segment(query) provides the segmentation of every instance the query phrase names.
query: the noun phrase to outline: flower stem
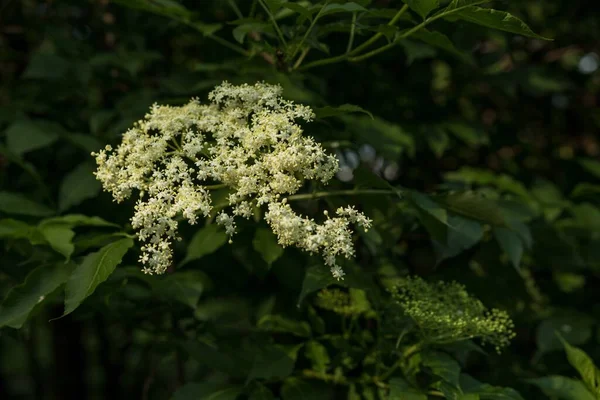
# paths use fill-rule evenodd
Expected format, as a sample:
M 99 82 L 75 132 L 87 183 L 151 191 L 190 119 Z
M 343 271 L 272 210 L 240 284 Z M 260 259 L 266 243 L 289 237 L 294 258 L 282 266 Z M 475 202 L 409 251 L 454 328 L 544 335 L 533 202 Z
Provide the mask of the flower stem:
M 300 194 L 292 195 L 287 197 L 288 201 L 309 200 L 327 197 L 338 196 L 366 195 L 385 194 L 396 194 L 395 190 L 368 189 L 367 189 L 365 190 L 343 190 L 324 192 L 320 192 L 305 194 Z
M 282 32 L 281 31 L 278 24 L 270 10 L 263 0 L 258 0 L 260 4 L 265 11 L 268 15 L 272 23 L 280 41 L 283 45 L 286 49 L 287 48 L 287 44 Z
M 295 48 L 291 55 L 290 59 L 293 59 L 301 48 L 310 33 L 314 27 L 317 21 L 320 17 L 323 10 L 325 6 L 323 6 L 319 11 L 311 23 L 309 27 L 302 38 L 300 42 Z M 324 5 L 327 5 L 327 1 L 326 4 Z
M 355 48 L 351 53 L 355 54 L 365 49 L 374 43 L 383 36 L 383 33 L 379 32 L 363 43 Z M 408 9 L 408 5 L 405 4 L 394 16 L 387 24 L 389 26 L 393 26 Z

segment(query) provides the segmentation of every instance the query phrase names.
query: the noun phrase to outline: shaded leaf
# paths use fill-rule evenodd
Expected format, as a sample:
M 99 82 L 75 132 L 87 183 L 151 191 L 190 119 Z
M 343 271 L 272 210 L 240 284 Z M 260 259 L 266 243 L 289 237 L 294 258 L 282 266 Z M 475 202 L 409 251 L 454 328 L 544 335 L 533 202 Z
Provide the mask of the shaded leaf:
M 326 4 L 320 11 L 320 15 L 323 16 L 336 13 L 346 12 L 350 12 L 367 11 L 363 6 L 354 2 L 348 2 L 343 4 L 335 3 Z
M 48 216 L 54 213 L 51 209 L 42 204 L 32 201 L 19 193 L 15 193 L 2 191 L 0 194 L 0 212 L 11 214 L 16 214 L 34 216 Z
M 593 159 L 579 159 L 579 164 L 586 170 L 597 178 L 600 179 L 600 161 L 597 161 Z
M 319 381 L 311 380 L 305 380 L 294 377 L 285 380 L 282 387 L 281 392 L 282 400 L 304 400 L 308 399 L 315 400 L 327 400 L 331 399 L 331 386 Z
M 195 233 L 190 242 L 186 256 L 180 265 L 183 265 L 189 262 L 200 258 L 206 255 L 213 253 L 226 243 L 228 237 L 224 230 L 219 226 L 215 224 L 209 224 Z
M 253 241 L 253 248 L 261 255 L 263 259 L 269 266 L 283 255 L 285 249 L 277 242 L 277 238 L 270 229 L 259 227 L 256 231 Z
M 87 199 L 93 198 L 99 194 L 101 190 L 101 183 L 97 180 L 93 174 L 95 167 L 90 163 L 86 162 L 81 164 L 65 176 L 60 186 L 59 191 L 58 205 L 60 211 L 66 210 L 73 206 L 78 205 Z
M 516 34 L 544 40 L 551 40 L 551 39 L 541 36 L 533 32 L 523 21 L 507 12 L 487 8 L 483 8 L 475 6 L 471 6 L 463 9 L 460 11 L 454 14 L 463 20 L 491 28 L 509 32 Z
M 243 387 L 238 385 L 232 385 L 207 382 L 209 383 L 188 383 L 179 388 L 173 395 L 171 399 L 174 400 L 236 400 L 243 392 Z
M 374 118 L 372 113 L 356 105 L 348 104 L 344 104 L 337 107 L 325 106 L 327 107 L 316 108 L 314 111 L 317 118 L 325 118 L 334 116 L 338 116 L 351 113 L 363 113 L 369 115 L 373 120 Z
M 38 227 L 44 238 L 54 250 L 63 255 L 68 261 L 75 248 L 72 240 L 75 235 L 75 233 L 70 226 L 59 224 L 45 224 Z
M 536 336 L 538 351 L 542 354 L 550 351 L 559 350 L 563 348 L 561 341 L 557 336 L 555 332 L 559 332 L 566 341 L 573 345 L 580 345 L 585 343 L 592 337 L 592 332 L 593 320 L 585 315 L 575 312 L 570 312 L 563 315 L 555 316 L 548 318 L 541 322 L 537 329 Z
M 439 196 L 435 196 L 434 200 L 439 203 L 447 209 L 452 212 L 469 218 L 493 225 L 501 226 L 505 226 L 505 219 L 498 205 L 495 201 L 491 200 L 472 192 L 460 192 Z
M 8 293 L 3 301 L 0 305 L 0 327 L 7 326 L 14 328 L 20 328 L 33 308 L 68 279 L 71 270 L 71 266 L 60 263 L 49 265 L 43 265 L 36 268 L 29 273 L 23 283 L 12 288 Z
M 537 386 L 547 395 L 563 400 L 596 400 L 596 397 L 589 392 L 583 383 L 574 379 L 555 375 L 534 379 L 529 379 L 526 381 Z
M 410 386 L 404 379 L 395 377 L 389 380 L 390 389 L 389 394 L 387 400 L 427 400 L 427 395 L 419 390 Z
M 326 287 L 332 284 L 339 283 L 332 275 L 329 269 L 322 265 L 317 265 L 307 268 L 297 303 L 299 307 L 303 300 L 308 294 Z
M 98 252 L 92 253 L 86 256 L 80 265 L 76 267 L 66 285 L 65 309 L 64 316 L 75 310 L 83 301 L 86 298 L 93 293 L 98 285 L 106 280 L 118 265 L 129 248 L 133 246 L 133 239 L 126 238 L 116 241 L 101 248 Z
M 253 379 L 285 378 L 291 374 L 294 368 L 295 360 L 290 357 L 287 352 L 280 347 L 275 345 L 271 345 L 261 349 L 256 356 L 250 372 L 247 379 L 249 381 Z
M 5 133 L 7 142 L 8 149 L 13 153 L 20 156 L 28 152 L 48 146 L 56 141 L 58 137 L 57 133 L 46 124 L 42 122 L 36 122 L 28 120 L 18 120 L 8 127 Z
M 508 256 L 510 260 L 514 267 L 518 270 L 520 266 L 520 262 L 524 251 L 524 245 L 522 240 L 519 235 L 519 234 L 506 228 L 498 227 L 493 227 L 494 235 L 497 241 L 501 248 Z
M 211 284 L 210 279 L 202 271 L 192 270 L 190 271 L 179 271 L 176 273 L 167 275 L 162 279 L 155 279 L 153 286 L 158 294 L 168 299 L 172 299 L 195 309 L 201 296 L 204 292 Z
M 439 0 L 403 0 L 404 3 L 408 5 L 411 9 L 421 16 L 424 19 L 434 10 L 439 7 Z
M 285 316 L 268 314 L 262 317 L 257 324 L 258 328 L 265 331 L 283 333 L 289 333 L 301 337 L 311 337 L 311 330 L 309 324 L 304 321 L 298 321 L 284 317 Z

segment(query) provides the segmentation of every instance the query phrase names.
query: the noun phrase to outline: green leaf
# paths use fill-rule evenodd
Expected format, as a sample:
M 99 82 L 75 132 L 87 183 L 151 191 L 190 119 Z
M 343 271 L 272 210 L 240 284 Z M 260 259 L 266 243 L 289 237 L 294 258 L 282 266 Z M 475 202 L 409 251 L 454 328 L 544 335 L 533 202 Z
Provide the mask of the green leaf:
M 426 352 L 422 354 L 422 361 L 424 366 L 430 369 L 433 374 L 438 376 L 451 385 L 456 388 L 459 388 L 460 367 L 459 363 L 453 358 L 447 354 L 439 352 Z
M 64 211 L 83 202 L 84 200 L 96 197 L 101 190 L 101 184 L 95 177 L 93 173 L 95 169 L 92 163 L 84 162 L 77 167 L 65 176 L 59 189 L 59 196 L 58 201 L 59 211 Z
M 309 294 L 333 284 L 339 283 L 332 275 L 329 269 L 322 265 L 315 265 L 306 269 L 306 271 L 301 290 L 297 303 L 299 307 L 305 297 Z
M 438 255 L 438 262 L 455 256 L 479 242 L 482 238 L 483 234 L 483 227 L 479 222 L 456 215 L 449 215 L 446 210 L 429 197 L 421 193 L 414 191 L 406 193 L 412 204 L 417 210 L 419 219 L 431 236 L 434 246 Z
M 191 261 L 199 259 L 204 256 L 213 253 L 226 243 L 228 237 L 224 230 L 215 224 L 209 224 L 195 233 L 190 242 L 186 256 L 180 265 L 183 265 Z
M 331 361 L 328 353 L 326 347 L 319 342 L 314 340 L 311 340 L 305 344 L 305 355 L 311 362 L 312 369 L 318 372 L 325 373 L 327 370 Z
M 465 123 L 455 122 L 451 122 L 443 125 L 447 130 L 453 134 L 458 138 L 470 146 L 474 147 L 478 147 L 489 143 L 489 139 L 482 130 L 477 129 L 474 127 Z
M 179 388 L 172 396 L 171 400 L 236 400 L 243 392 L 243 387 L 238 385 L 232 385 L 206 382 L 208 383 L 188 383 Z
M 29 314 L 33 308 L 68 279 L 71 270 L 70 266 L 62 263 L 57 263 L 52 265 L 43 265 L 36 268 L 29 273 L 23 283 L 12 288 L 8 293 L 0 306 L 0 327 L 7 326 L 14 328 L 20 328 L 26 320 Z
M 578 183 L 571 193 L 571 197 L 576 198 L 590 198 L 588 199 L 600 198 L 600 185 L 587 183 Z
M 522 240 L 519 234 L 506 228 L 498 227 L 493 227 L 494 235 L 500 247 L 508 256 L 511 262 L 516 269 L 519 270 L 520 264 L 521 259 L 524 251 L 524 245 Z
M 42 204 L 40 204 L 29 199 L 19 193 L 15 193 L 2 191 L 0 194 L 0 212 L 11 214 L 18 214 L 32 216 L 48 216 L 54 214 L 53 210 Z
M 441 127 L 435 126 L 431 126 L 426 129 L 426 138 L 429 146 L 437 158 L 441 158 L 444 153 L 448 147 L 450 143 L 449 138 L 447 134 Z
M 64 78 L 69 74 L 70 64 L 68 60 L 55 54 L 47 53 L 39 51 L 35 51 L 32 55 L 26 68 L 22 76 L 26 79 L 36 79 L 54 81 Z
M 155 279 L 153 287 L 158 294 L 168 299 L 172 299 L 195 309 L 201 296 L 204 292 L 212 284 L 207 275 L 201 271 L 191 270 L 189 271 L 180 271 L 168 275 L 161 279 Z
M 404 3 L 408 5 L 411 9 L 421 16 L 424 19 L 434 10 L 439 7 L 439 0 L 403 0 Z
M 14 239 L 29 238 L 37 232 L 37 228 L 30 225 L 24 222 L 12 219 L 2 219 L 0 222 L 0 238 L 10 238 Z
M 479 222 L 454 215 L 448 215 L 448 227 L 446 235 L 446 242 L 441 242 L 434 237 L 434 248 L 436 248 L 438 253 L 438 262 L 455 256 L 477 244 L 483 238 L 483 227 Z
M 573 345 L 581 345 L 587 342 L 591 338 L 592 334 L 593 320 L 584 314 L 577 313 L 575 310 L 562 315 L 554 316 L 543 320 L 538 327 L 536 334 L 536 339 L 539 353 L 542 354 L 551 351 L 563 349 L 563 345 L 560 339 L 557 337 L 556 332 L 559 332 L 566 341 Z
M 460 9 L 464 8 L 468 6 L 476 5 L 480 5 L 486 3 L 488 3 L 492 0 L 452 0 L 448 6 L 445 11 L 448 11 Z
M 37 122 L 26 120 L 18 120 L 8 127 L 5 133 L 7 142 L 8 149 L 13 153 L 20 156 L 28 152 L 48 146 L 56 141 L 58 136 L 54 131 L 49 129 L 49 126 L 41 122 Z
M 580 159 L 578 162 L 583 168 L 596 177 L 600 179 L 600 161 L 597 161 L 593 159 Z
M 80 214 L 70 214 L 62 216 L 49 218 L 41 220 L 40 225 L 51 224 L 56 224 L 58 223 L 73 226 L 83 226 L 106 227 L 119 227 L 119 225 L 107 221 L 97 216 L 88 216 Z
M 534 379 L 529 379 L 526 381 L 537 386 L 546 394 L 546 395 L 563 400 L 596 400 L 597 398 L 591 394 L 583 383 L 574 379 L 555 375 Z
M 445 178 L 450 181 L 457 181 L 471 185 L 475 184 L 485 186 L 493 186 L 500 190 L 518 195 L 526 199 L 530 199 L 531 197 L 527 189 L 522 183 L 507 175 L 503 174 L 496 174 L 490 171 L 481 168 L 463 167 L 459 169 L 459 170 L 445 174 Z
M 45 224 L 39 226 L 39 230 L 44 238 L 54 250 L 63 255 L 66 259 L 68 261 L 73 253 L 75 247 L 72 240 L 75 235 L 75 233 L 70 226 L 61 224 Z
M 302 5 L 297 3 L 287 2 L 286 2 L 282 4 L 282 7 L 286 8 L 295 12 L 299 14 L 305 19 L 311 20 L 312 18 L 312 14 L 313 14 L 309 9 Z
M 576 368 L 584 382 L 592 393 L 600 394 L 600 372 L 590 357 L 585 352 L 578 348 L 571 345 L 559 335 L 566 351 L 568 360 L 571 365 Z
M 427 395 L 417 389 L 410 386 L 404 379 L 395 377 L 395 378 L 390 379 L 389 384 L 390 388 L 388 400 L 427 400 Z
M 253 241 L 253 247 L 262 257 L 269 266 L 283 255 L 284 251 L 283 247 L 277 242 L 277 238 L 270 229 L 259 227 L 256 231 Z
M 174 0 L 150 0 L 152 1 L 144 0 L 115 0 L 116 3 L 135 9 L 147 11 L 161 15 L 177 19 L 184 17 L 189 17 L 191 13 L 183 6 Z
M 86 298 L 93 293 L 98 285 L 106 280 L 118 265 L 129 248 L 133 246 L 133 239 L 125 238 L 109 244 L 103 247 L 97 252 L 87 255 L 82 262 L 75 270 L 68 281 L 66 286 L 65 307 L 64 316 L 75 310 L 83 301 Z
M 466 374 L 461 374 L 460 379 L 460 388 L 467 394 L 477 394 L 481 400 L 524 400 L 522 396 L 518 392 L 511 388 L 508 388 L 493 386 L 486 384 L 480 382 Z
M 347 114 L 352 113 L 362 113 L 366 114 L 372 118 L 370 119 L 375 119 L 372 113 L 356 105 L 348 104 L 344 104 L 337 107 L 326 106 L 326 107 L 317 108 L 314 110 L 316 117 L 320 119 L 329 117 L 333 117 Z
M 319 381 L 311 380 L 303 380 L 292 376 L 284 381 L 281 391 L 282 400 L 331 400 L 331 386 Z
M 311 337 L 311 332 L 310 325 L 306 322 L 293 320 L 280 315 L 275 315 L 269 314 L 264 316 L 258 321 L 257 326 L 260 329 L 265 331 L 281 333 L 289 333 L 301 337 Z
M 402 39 L 399 43 L 403 48 L 407 59 L 406 62 L 407 65 L 411 65 L 417 60 L 431 58 L 435 57 L 437 55 L 437 51 L 432 47 L 426 44 L 410 41 L 412 40 Z
M 276 399 L 270 389 L 269 389 L 265 386 L 259 383 L 256 383 L 254 388 L 251 392 L 249 398 L 249 400 L 274 400 Z
M 544 40 L 553 40 L 534 33 L 523 21 L 507 12 L 487 8 L 483 8 L 475 6 L 471 6 L 463 9 L 453 15 L 457 16 L 466 21 L 487 27 L 525 36 L 531 37 Z
M 434 200 L 440 204 L 449 211 L 466 217 L 472 219 L 498 226 L 506 226 L 505 218 L 500 209 L 498 204 L 494 201 L 472 192 L 467 191 L 434 197 Z
M 362 6 L 354 2 L 348 2 L 343 4 L 335 3 L 331 3 L 326 5 L 322 8 L 320 12 L 320 16 L 323 16 L 336 13 L 347 12 L 351 12 L 368 11 Z
M 234 37 L 239 43 L 243 43 L 245 38 L 248 33 L 252 32 L 265 33 L 273 35 L 274 33 L 273 27 L 271 24 L 267 23 L 252 22 L 237 26 L 232 32 Z
M 286 351 L 279 346 L 275 345 L 271 345 L 261 349 L 256 356 L 252 367 L 247 379 L 249 381 L 256 379 L 285 378 L 290 375 L 293 370 L 295 362 Z

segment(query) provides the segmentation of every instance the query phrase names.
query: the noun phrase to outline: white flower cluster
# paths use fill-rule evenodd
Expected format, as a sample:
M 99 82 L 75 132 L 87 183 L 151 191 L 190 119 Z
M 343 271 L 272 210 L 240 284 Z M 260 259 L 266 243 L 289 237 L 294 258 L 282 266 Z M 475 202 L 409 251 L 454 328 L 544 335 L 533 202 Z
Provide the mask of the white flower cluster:
M 314 116 L 311 108 L 281 99 L 282 87 L 261 83 L 237 86 L 225 82 L 208 94 L 212 104 L 202 105 L 195 98 L 183 107 L 153 106 L 149 114 L 124 134 L 121 144 L 114 150 L 109 146 L 94 155 L 98 166 L 95 175 L 118 203 L 129 197 L 134 189 L 141 192 L 131 222 L 143 244 L 141 260 L 147 273 L 163 273 L 172 262 L 172 241 L 177 239 L 177 216 L 181 215 L 191 224 L 197 223 L 197 214 L 209 215 L 212 210 L 210 188 L 216 184 L 225 184 L 231 191 L 228 199 L 231 211 L 217 214 L 216 222 L 224 226 L 230 237 L 236 233 L 235 217 L 251 218 L 257 206 L 267 206 L 265 217 L 282 246 L 293 245 L 312 253 L 320 252 L 336 278 L 341 279 L 344 273 L 334 260 L 338 254 L 351 258 L 354 254 L 349 224 L 355 223 L 367 230 L 372 221 L 351 207 L 338 209 L 334 218 L 328 218 L 321 224 L 296 214 L 289 205 L 285 196 L 296 193 L 308 178 L 326 183 L 338 171 L 338 161 L 310 137 L 306 137 L 296 120 L 311 121 Z

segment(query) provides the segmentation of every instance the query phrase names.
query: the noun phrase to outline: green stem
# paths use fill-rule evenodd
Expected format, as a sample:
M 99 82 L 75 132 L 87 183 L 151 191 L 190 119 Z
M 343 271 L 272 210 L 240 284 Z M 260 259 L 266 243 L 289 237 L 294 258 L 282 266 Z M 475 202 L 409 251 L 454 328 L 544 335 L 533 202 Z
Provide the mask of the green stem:
M 357 14 L 356 12 L 353 12 L 351 29 L 348 43 L 347 45 L 346 54 L 348 54 L 351 52 L 354 40 Z
M 241 19 L 243 18 L 243 16 L 235 1 L 236 0 L 228 0 L 228 2 L 230 6 L 233 10 L 237 17 Z
M 363 195 L 386 194 L 396 194 L 396 191 L 392 190 L 370 189 L 365 190 L 342 190 L 325 192 L 321 192 L 305 194 L 299 194 L 288 196 L 287 199 L 288 201 L 309 200 L 315 199 L 335 196 L 356 195 Z
M 249 18 L 253 18 L 255 14 L 256 10 L 257 2 L 257 0 L 253 0 L 251 6 L 249 14 Z
M 374 43 L 384 35 L 381 32 L 376 34 L 353 50 L 352 53 L 355 54 L 365 49 Z M 395 15 L 387 24 L 389 26 L 393 26 L 408 9 L 408 5 L 405 4 Z
M 293 59 L 301 48 L 310 33 L 314 27 L 318 19 L 319 19 L 324 8 L 327 4 L 328 3 L 327 1 L 323 7 L 321 7 L 321 8 L 311 23 L 300 42 L 295 48 L 290 58 L 291 59 Z
M 403 34 L 399 35 L 394 41 L 387 44 L 381 47 L 359 56 L 353 57 L 349 57 L 348 60 L 352 62 L 356 62 L 364 60 L 387 50 L 395 46 L 400 40 L 404 39 L 420 29 L 425 25 L 420 24 L 407 31 Z
M 467 6 L 458 7 L 451 10 L 443 11 L 430 17 L 421 23 L 408 30 L 395 38 L 393 42 L 367 53 L 357 56 L 351 56 L 366 47 L 365 44 L 369 45 L 375 40 L 371 41 L 377 34 L 360 46 L 356 48 L 349 54 L 345 54 L 315 61 L 304 65 L 304 66 L 298 69 L 302 71 L 318 66 L 330 64 L 345 60 L 352 62 L 362 61 L 387 50 L 395 46 L 398 42 L 407 37 L 431 23 L 439 19 L 461 11 L 468 7 L 483 3 L 487 0 L 482 0 L 482 1 L 470 4 Z
M 309 46 L 308 48 L 304 49 L 294 65 L 292 69 L 294 70 L 298 68 L 301 64 L 304 59 L 310 50 Z
M 286 48 L 287 48 L 287 44 L 278 24 L 270 10 L 263 0 L 259 0 L 259 4 L 260 3 L 262 7 L 268 15 L 275 29 L 280 41 L 284 46 Z

